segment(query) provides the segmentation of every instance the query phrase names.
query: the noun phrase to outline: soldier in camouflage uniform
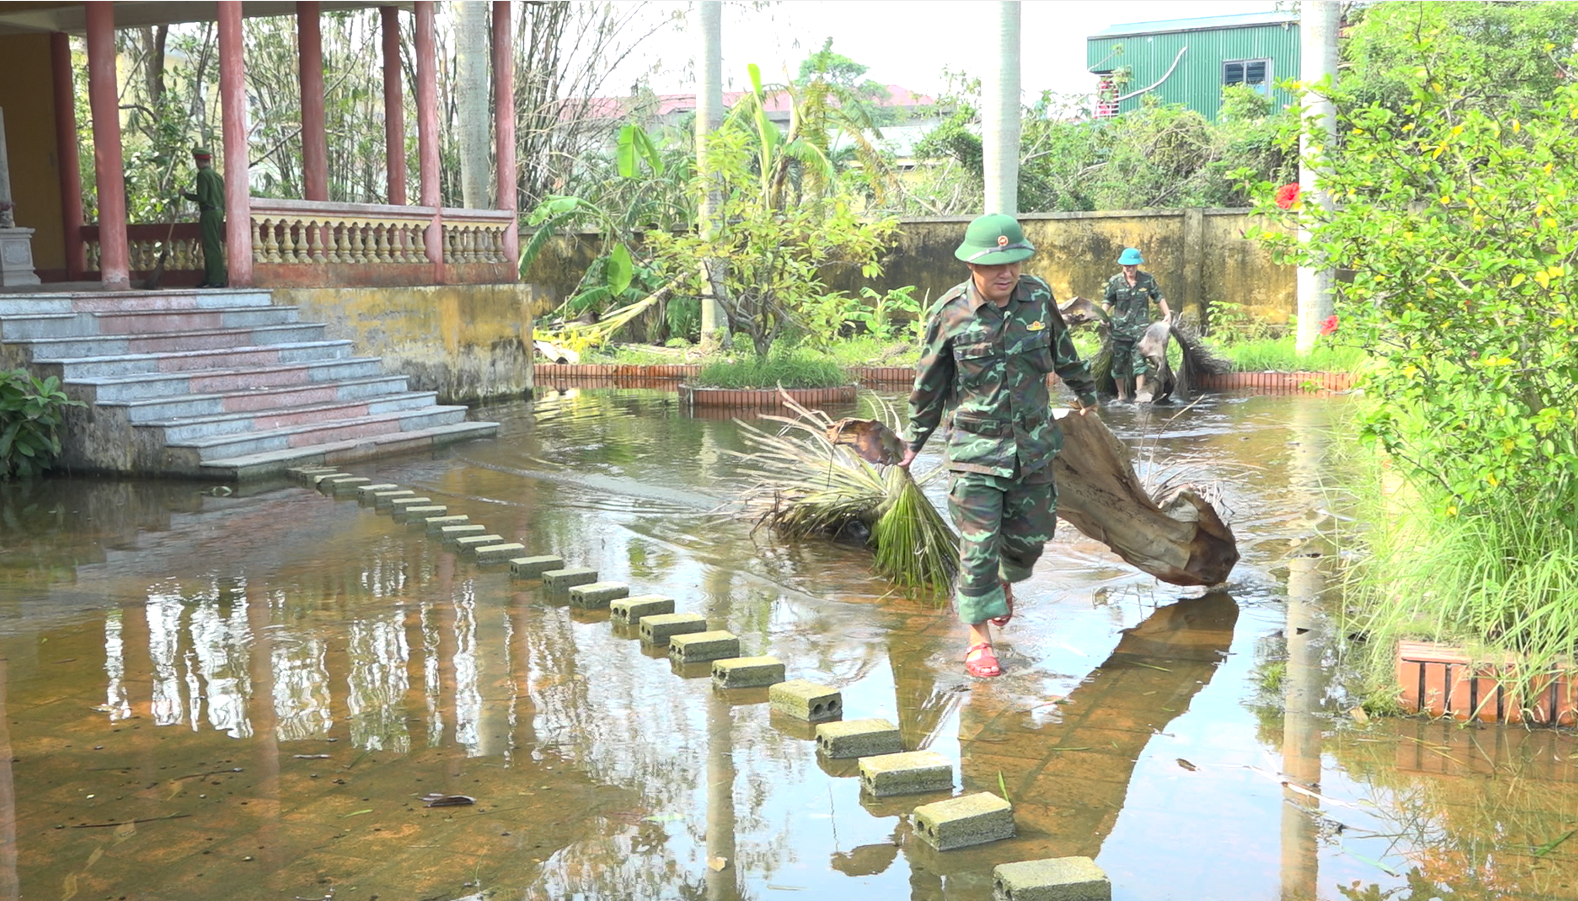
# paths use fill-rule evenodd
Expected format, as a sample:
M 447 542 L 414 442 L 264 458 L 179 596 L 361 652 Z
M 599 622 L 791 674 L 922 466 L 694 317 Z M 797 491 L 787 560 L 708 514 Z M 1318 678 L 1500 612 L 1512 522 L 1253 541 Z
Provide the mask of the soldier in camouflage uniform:
M 1106 284 L 1104 296 L 1104 308 L 1111 318 L 1112 357 L 1110 371 L 1116 385 L 1119 401 L 1126 401 L 1144 391 L 1146 379 L 1156 377 L 1148 362 L 1136 350 L 1138 343 L 1151 323 L 1150 304 L 1155 302 L 1163 319 L 1170 319 L 1170 310 L 1153 276 L 1138 269 L 1144 261 L 1137 248 L 1126 248 L 1118 259 L 1123 271 L 1112 276 Z M 1135 380 L 1134 393 L 1129 392 L 1130 379 Z
M 1012 615 L 1012 583 L 1026 580 L 1055 528 L 1056 496 L 1051 461 L 1062 445 L 1062 435 L 1051 414 L 1047 375 L 1054 372 L 1077 393 L 1075 409 L 1082 413 L 1095 408 L 1095 388 L 1085 364 L 1079 360 L 1046 282 L 1020 273 L 1021 263 L 1035 252 L 1014 218 L 994 213 L 972 221 L 955 256 L 970 266 L 971 278 L 945 294 L 929 311 L 925 342 L 910 400 L 903 466 L 908 467 L 929 437 L 945 421 L 950 484 L 949 507 L 961 536 L 961 567 L 955 598 L 959 617 L 970 629 L 966 668 L 974 676 L 989 677 L 1001 674 L 987 621 L 1004 626 Z

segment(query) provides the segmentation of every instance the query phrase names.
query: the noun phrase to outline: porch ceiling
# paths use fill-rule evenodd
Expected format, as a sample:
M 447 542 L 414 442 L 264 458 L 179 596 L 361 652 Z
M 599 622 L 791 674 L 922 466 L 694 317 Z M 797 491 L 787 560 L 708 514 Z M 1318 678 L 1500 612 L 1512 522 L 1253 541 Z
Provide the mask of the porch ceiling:
M 30 2 L 0 2 L 0 35 L 57 32 L 82 34 L 86 32 L 84 3 Z M 115 23 L 117 28 L 135 27 L 216 20 L 216 2 L 115 2 Z M 242 10 L 243 17 L 295 16 L 297 9 L 296 2 L 243 2 Z M 415 7 L 411 0 L 360 2 L 353 0 L 322 0 L 321 8 L 323 12 L 390 6 L 410 11 Z

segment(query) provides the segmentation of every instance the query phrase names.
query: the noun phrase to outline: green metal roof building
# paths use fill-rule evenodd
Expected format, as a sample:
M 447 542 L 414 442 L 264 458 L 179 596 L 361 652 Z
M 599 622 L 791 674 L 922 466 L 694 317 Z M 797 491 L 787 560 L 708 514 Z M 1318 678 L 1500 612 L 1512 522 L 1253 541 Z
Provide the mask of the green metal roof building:
M 1148 96 L 1167 104 L 1181 104 L 1214 120 L 1220 107 L 1222 87 L 1229 84 L 1246 83 L 1271 96 L 1278 108 L 1297 102 L 1291 94 L 1275 87 L 1277 81 L 1296 78 L 1300 70 L 1300 49 L 1297 13 L 1265 12 L 1115 25 L 1087 38 L 1087 69 L 1101 77 L 1097 106 L 1098 118 L 1136 109 Z M 1126 72 L 1126 79 L 1116 85 L 1114 75 Z

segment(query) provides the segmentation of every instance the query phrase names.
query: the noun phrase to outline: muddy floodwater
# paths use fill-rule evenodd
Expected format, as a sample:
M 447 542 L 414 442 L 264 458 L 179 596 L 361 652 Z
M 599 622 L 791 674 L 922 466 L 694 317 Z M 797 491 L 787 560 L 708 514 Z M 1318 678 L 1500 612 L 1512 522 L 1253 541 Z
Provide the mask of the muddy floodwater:
M 912 808 L 947 795 L 863 799 L 852 761 L 819 761 L 807 726 L 769 714 L 765 690 L 715 691 L 704 666 L 680 669 L 599 614 L 577 610 L 503 568 L 466 562 L 426 535 L 356 502 L 281 483 L 214 497 L 194 485 L 57 479 L 0 488 L 0 898 L 96 899 L 938 899 L 986 901 L 994 864 L 1067 855 L 1094 857 L 1121 901 L 1578 898 L 1578 745 L 1570 733 L 1404 720 L 1358 722 L 1334 672 L 1332 624 L 1341 559 L 1341 468 L 1326 452 L 1343 398 L 1214 396 L 1190 409 L 1102 411 L 1150 468 L 1182 469 L 1221 493 L 1244 558 L 1222 591 L 1181 590 L 1141 575 L 1062 525 L 999 645 L 1005 677 L 978 682 L 963 675 L 963 630 L 949 610 L 871 579 L 863 548 L 822 543 L 791 545 L 712 512 L 733 498 L 739 426 L 683 412 L 669 391 L 548 390 L 537 401 L 485 409 L 503 424 L 498 440 L 456 446 L 437 456 L 365 463 L 348 471 L 415 490 L 496 533 L 677 603 L 740 636 L 745 654 L 774 654 L 794 676 L 840 685 L 847 718 L 883 717 L 899 725 L 906 748 L 934 750 L 956 765 L 956 791 L 1007 794 L 1018 837 L 966 850 L 934 853 L 913 834 Z M 474 805 L 426 807 L 427 794 L 471 796 Z

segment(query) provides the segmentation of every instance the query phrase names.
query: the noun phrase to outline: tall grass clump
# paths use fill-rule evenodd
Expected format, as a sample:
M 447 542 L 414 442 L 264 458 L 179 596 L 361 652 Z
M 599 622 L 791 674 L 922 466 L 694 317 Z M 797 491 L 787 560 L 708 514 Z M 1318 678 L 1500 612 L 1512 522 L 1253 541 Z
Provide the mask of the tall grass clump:
M 738 389 L 783 387 L 790 388 L 809 388 L 834 387 L 849 384 L 851 379 L 837 363 L 825 357 L 800 349 L 775 349 L 766 357 L 750 354 L 705 364 L 694 381 L 695 386 Z
M 1402 483 L 1393 477 L 1389 486 L 1379 479 L 1360 492 L 1357 501 L 1361 519 L 1368 524 L 1363 558 L 1348 571 L 1344 633 L 1362 636 L 1356 658 L 1367 695 L 1380 703 L 1396 694 L 1394 651 L 1398 640 L 1425 640 L 1462 646 L 1474 659 L 1489 663 L 1518 662 L 1505 673 L 1513 689 L 1521 689 L 1517 682 L 1578 660 L 1578 529 L 1550 517 L 1544 505 L 1511 499 L 1482 503 L 1472 515 L 1442 516 L 1436 512 L 1442 502 L 1433 488 Z

